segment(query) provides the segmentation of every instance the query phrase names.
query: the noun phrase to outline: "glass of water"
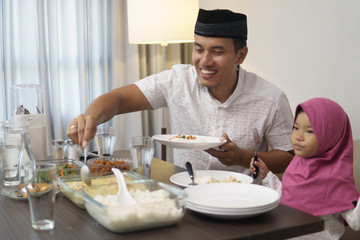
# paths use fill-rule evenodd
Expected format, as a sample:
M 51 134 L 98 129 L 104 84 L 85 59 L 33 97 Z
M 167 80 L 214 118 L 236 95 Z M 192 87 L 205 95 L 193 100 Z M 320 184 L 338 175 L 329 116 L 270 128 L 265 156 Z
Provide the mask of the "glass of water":
M 36 230 L 50 230 L 54 228 L 55 224 L 55 197 L 57 189 L 57 171 L 56 164 L 48 163 L 30 162 L 25 165 L 25 175 L 24 182 L 26 190 L 28 195 L 28 199 L 30 208 L 31 221 L 32 227 Z
M 4 186 L 15 186 L 20 184 L 21 180 L 21 163 L 23 152 L 23 147 L 22 143 L 21 138 L 16 135 L 11 136 L 9 135 L 5 138 L 0 140 L 0 156 L 2 169 L 2 173 Z
M 131 153 L 133 164 L 133 168 L 135 172 L 148 178 L 150 178 L 150 168 L 152 160 L 154 153 L 154 146 L 153 139 L 152 137 L 142 136 L 136 136 L 130 138 L 129 148 Z
M 115 130 L 112 126 L 100 126 L 97 128 L 97 132 L 95 137 L 95 141 L 97 146 L 98 152 L 99 155 L 104 156 L 113 156 L 115 141 L 116 141 Z

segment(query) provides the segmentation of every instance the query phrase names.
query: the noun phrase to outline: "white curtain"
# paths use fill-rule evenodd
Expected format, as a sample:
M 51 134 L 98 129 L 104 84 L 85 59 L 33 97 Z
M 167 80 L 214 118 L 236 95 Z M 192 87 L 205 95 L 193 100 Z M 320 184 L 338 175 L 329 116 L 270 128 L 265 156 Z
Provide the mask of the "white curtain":
M 139 64 L 134 61 L 127 61 L 127 55 L 137 55 L 137 46 L 127 46 L 125 25 L 126 15 L 126 1 L 118 0 L 50 0 L 1 0 L 1 80 L 0 88 L 3 100 L 0 106 L 1 120 L 9 119 L 11 115 L 10 102 L 10 87 L 15 84 L 40 84 L 45 86 L 48 118 L 48 131 L 49 139 L 66 139 L 66 127 L 73 118 L 82 113 L 93 99 L 115 87 L 121 86 L 127 83 L 124 79 L 138 79 L 136 71 L 132 71 L 127 78 L 127 70 L 137 68 Z M 135 127 L 124 130 L 120 127 L 121 136 L 128 137 L 127 135 L 141 135 L 141 129 Z M 137 118 L 136 113 L 129 122 L 126 118 L 122 121 L 135 124 L 141 120 L 133 121 Z M 123 142 L 120 136 L 118 148 L 126 148 L 127 142 Z M 133 133 L 131 129 L 137 130 Z
M 0 49 L 1 57 L 0 92 L 2 99 L 0 106 L 0 121 L 11 118 L 10 99 L 10 87 L 15 84 L 41 84 L 45 88 L 48 135 L 48 153 L 50 153 L 50 139 L 66 139 L 66 128 L 69 122 L 79 114 L 84 112 L 89 103 L 100 95 L 110 90 L 136 81 L 145 75 L 155 73 L 161 70 L 162 60 L 162 54 L 160 46 L 153 46 L 149 48 L 154 50 L 145 52 L 139 56 L 139 50 L 143 48 L 128 43 L 127 31 L 126 0 L 0 0 L 1 7 L 0 28 Z M 115 149 L 127 149 L 129 136 L 160 134 L 161 120 L 156 117 L 160 114 L 146 111 L 117 116 L 107 124 L 115 126 L 117 138 Z M 167 68 L 176 63 L 189 62 L 189 56 L 180 53 L 185 49 L 184 45 L 176 44 L 167 46 Z M 155 156 L 160 157 L 158 150 Z M 94 143 L 90 149 L 94 150 Z

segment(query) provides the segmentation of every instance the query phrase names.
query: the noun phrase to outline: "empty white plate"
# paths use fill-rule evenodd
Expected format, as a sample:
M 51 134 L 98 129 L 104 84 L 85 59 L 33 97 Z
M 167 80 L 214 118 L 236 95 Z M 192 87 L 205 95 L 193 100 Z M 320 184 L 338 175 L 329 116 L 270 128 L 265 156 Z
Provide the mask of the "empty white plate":
M 270 188 L 259 185 L 251 184 L 223 183 L 213 183 L 215 184 L 199 185 L 185 189 L 186 193 L 188 194 L 187 207 L 192 210 L 207 215 L 223 218 L 240 218 L 257 215 L 274 209 L 278 205 L 280 196 L 276 191 Z

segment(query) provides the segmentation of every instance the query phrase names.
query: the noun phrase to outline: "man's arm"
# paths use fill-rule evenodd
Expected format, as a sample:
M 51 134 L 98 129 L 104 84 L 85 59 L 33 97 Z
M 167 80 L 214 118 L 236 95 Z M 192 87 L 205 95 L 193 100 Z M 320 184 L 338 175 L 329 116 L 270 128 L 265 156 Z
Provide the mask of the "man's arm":
M 238 147 L 236 143 L 232 142 L 228 137 L 226 133 L 222 136 L 228 141 L 224 145 L 220 146 L 220 151 L 213 149 L 206 150 L 209 154 L 219 159 L 221 163 L 227 166 L 238 165 L 248 168 L 250 162 L 254 155 L 254 151 Z M 294 155 L 293 155 L 292 151 L 287 152 L 282 150 L 278 150 L 274 149 L 276 150 L 271 150 L 267 152 L 259 152 L 258 155 L 265 163 L 268 167 L 273 173 L 283 173 L 288 165 L 292 159 Z
M 67 135 L 80 146 L 85 147 L 88 143 L 96 134 L 97 125 L 107 121 L 114 117 L 115 115 L 137 111 L 152 109 L 150 104 L 139 88 L 135 84 L 131 84 L 113 90 L 96 98 L 89 106 L 86 110 L 84 114 L 80 114 L 78 117 L 73 119 L 67 128 Z

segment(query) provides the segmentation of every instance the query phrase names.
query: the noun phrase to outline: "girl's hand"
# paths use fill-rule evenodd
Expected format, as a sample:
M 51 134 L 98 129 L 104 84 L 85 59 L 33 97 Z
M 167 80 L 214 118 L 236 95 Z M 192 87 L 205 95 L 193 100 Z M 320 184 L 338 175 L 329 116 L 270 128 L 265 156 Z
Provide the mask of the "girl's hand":
M 259 158 L 257 159 L 259 160 L 254 163 L 254 158 L 252 158 L 250 162 L 250 166 L 249 169 L 252 175 L 256 173 L 256 170 L 254 166 L 252 165 L 254 164 L 258 167 L 259 167 L 258 173 L 258 177 L 261 177 L 259 178 L 264 179 L 267 175 L 269 171 L 269 170 L 266 165 L 264 161 L 263 161 Z

